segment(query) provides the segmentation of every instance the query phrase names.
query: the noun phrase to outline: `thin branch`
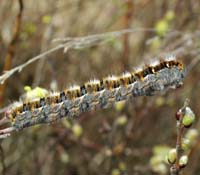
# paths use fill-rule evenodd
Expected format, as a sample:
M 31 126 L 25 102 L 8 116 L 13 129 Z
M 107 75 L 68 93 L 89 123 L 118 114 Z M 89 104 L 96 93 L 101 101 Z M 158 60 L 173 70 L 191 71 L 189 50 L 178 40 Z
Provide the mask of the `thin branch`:
M 170 175 L 179 175 L 180 173 L 181 167 L 180 169 L 179 162 L 180 158 L 182 155 L 183 151 L 182 146 L 183 130 L 184 127 L 182 122 L 183 118 L 183 114 L 185 109 L 189 104 L 189 99 L 186 99 L 184 103 L 184 104 L 181 109 L 179 109 L 178 113 L 179 119 L 177 121 L 177 137 L 176 146 L 177 158 L 175 164 L 174 163 L 170 169 Z
M 91 43 L 93 40 L 93 42 L 96 41 L 102 41 L 108 38 L 108 36 L 110 40 L 110 37 L 118 37 L 127 33 L 142 32 L 150 32 L 154 33 L 157 31 L 153 28 L 137 28 L 131 29 L 133 28 L 129 28 L 127 29 L 119 30 L 117 31 L 104 33 L 100 34 L 96 34 L 82 37 L 72 37 L 60 38 L 56 38 L 51 42 L 68 42 L 73 41 L 84 42 L 88 43 L 87 42 Z
M 10 136 L 11 132 L 15 131 L 16 129 L 13 127 L 8 127 L 8 128 L 0 130 L 0 139 L 5 138 L 9 136 Z
M 51 49 L 43 53 L 38 55 L 38 56 L 32 58 L 23 64 L 20 65 L 8 71 L 4 71 L 6 72 L 4 74 L 0 76 L 0 83 L 3 84 L 7 78 L 8 79 L 11 76 L 16 72 L 21 72 L 25 67 L 34 62 L 40 59 L 45 56 L 50 54 L 64 47 L 62 45 L 58 45 L 58 46 Z
M 1 159 L 0 157 L 1 161 L 2 169 L 1 171 L 2 175 L 5 175 L 6 174 L 6 170 L 5 161 L 4 162 L 5 158 L 5 157 L 3 149 L 1 143 L 0 144 L 0 153 L 1 157 L 0 155 Z
M 133 1 L 132 0 L 128 0 L 123 3 L 125 3 L 126 9 L 125 13 L 123 17 L 123 25 L 125 28 L 129 28 L 130 27 L 132 22 L 133 22 L 134 11 L 134 7 L 135 5 Z M 122 58 L 121 58 L 123 69 L 125 70 L 130 66 L 128 66 L 129 64 L 128 63 L 130 52 L 129 40 L 130 38 L 128 33 L 126 33 L 123 37 L 123 47 Z
M 10 69 L 11 67 L 12 60 L 14 56 L 14 53 L 16 49 L 15 47 L 17 44 L 18 39 L 20 34 L 21 25 L 23 9 L 24 5 L 23 7 L 23 2 L 22 0 L 18 0 L 19 7 L 19 11 L 17 16 L 16 19 L 14 27 L 13 36 L 11 41 L 8 47 L 8 49 L 5 59 L 5 63 L 3 68 L 3 72 L 4 72 Z M 3 100 L 3 96 L 6 85 L 5 84 L 1 84 L 0 87 L 0 106 L 2 106 Z

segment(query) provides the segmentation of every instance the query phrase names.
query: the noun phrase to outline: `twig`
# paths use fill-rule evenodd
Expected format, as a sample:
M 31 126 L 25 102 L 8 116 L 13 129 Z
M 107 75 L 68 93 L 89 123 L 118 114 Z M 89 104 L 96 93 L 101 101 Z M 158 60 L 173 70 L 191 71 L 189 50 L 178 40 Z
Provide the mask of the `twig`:
M 17 129 L 13 128 L 15 127 L 8 127 L 8 128 L 0 130 L 0 139 L 5 138 L 9 136 L 10 136 L 11 132 L 12 132 Z
M 183 118 L 184 111 L 186 107 L 187 107 L 189 103 L 189 99 L 186 99 L 182 108 L 180 109 L 179 110 L 177 116 L 178 114 L 177 127 L 177 135 L 176 148 L 177 158 L 175 164 L 174 163 L 170 169 L 170 175 L 179 175 L 180 173 L 181 168 L 180 167 L 179 162 L 180 158 L 182 155 L 183 150 L 182 147 L 182 143 L 183 129 L 184 127 L 182 122 Z
M 1 154 L 0 158 L 1 157 L 2 171 L 1 170 L 2 175 L 5 175 L 6 174 L 6 170 L 5 161 L 3 160 L 5 160 L 4 156 L 5 158 L 4 153 L 1 143 L 0 144 L 0 156 Z
M 132 20 L 132 19 L 134 12 L 134 2 L 132 0 L 129 0 L 125 1 L 126 8 L 126 12 L 124 16 L 122 17 L 124 18 L 123 21 L 124 24 L 123 24 L 125 28 L 126 28 L 130 27 Z M 123 37 L 123 50 L 122 59 L 121 57 L 122 61 L 123 69 L 125 70 L 127 69 L 129 64 L 128 63 L 129 56 L 130 52 L 129 41 L 129 35 L 127 32 Z
M 5 81 L 7 79 L 11 76 L 16 72 L 21 72 L 25 67 L 34 62 L 40 59 L 45 56 L 50 54 L 64 47 L 62 46 L 64 45 L 58 45 L 58 46 L 51 49 L 37 56 L 32 58 L 23 64 L 20 65 L 10 70 L 5 72 L 4 74 L 0 76 L 0 82 L 2 85 Z
M 96 34 L 82 37 L 72 37 L 60 38 L 56 38 L 51 42 L 69 42 L 73 41 L 84 42 L 88 43 L 87 42 L 91 43 L 91 42 L 93 43 L 95 41 L 102 41 L 108 38 L 108 36 L 110 40 L 110 37 L 118 37 L 127 33 L 140 32 L 151 32 L 155 33 L 157 31 L 153 28 L 129 28 L 127 29 L 126 29 L 110 32 L 100 34 Z
M 189 102 L 189 101 L 187 98 L 184 103 L 184 106 L 179 110 L 180 112 L 180 117 L 178 121 L 177 122 L 177 144 L 176 142 L 177 157 L 176 166 L 179 167 L 179 162 L 178 162 L 181 156 L 182 152 L 182 145 L 181 147 L 182 143 L 182 140 L 183 126 L 182 122 L 183 118 L 183 113 L 184 109 L 188 106 Z
M 8 47 L 8 51 L 6 56 L 5 58 L 5 62 L 3 70 L 4 73 L 5 71 L 10 69 L 11 67 L 11 63 L 14 56 L 15 48 L 16 44 L 20 34 L 21 24 L 22 15 L 23 11 L 23 2 L 22 0 L 18 0 L 19 8 L 19 12 L 16 18 L 16 20 L 14 28 L 13 37 Z M 2 106 L 3 100 L 3 96 L 6 85 L 5 84 L 1 84 L 0 87 L 0 106 Z

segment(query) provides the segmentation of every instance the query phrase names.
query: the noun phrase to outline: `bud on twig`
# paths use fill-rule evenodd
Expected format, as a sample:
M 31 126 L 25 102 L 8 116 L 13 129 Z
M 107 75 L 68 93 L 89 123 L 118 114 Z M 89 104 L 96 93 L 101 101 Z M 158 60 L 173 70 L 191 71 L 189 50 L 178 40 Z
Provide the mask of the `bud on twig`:
M 170 164 L 174 164 L 176 162 L 177 156 L 177 152 L 175 148 L 172 149 L 168 152 L 167 159 Z
M 183 122 L 184 127 L 188 128 L 189 127 L 192 125 L 195 119 L 195 115 L 192 110 L 188 107 L 186 107 L 185 110 L 185 115 L 184 113 L 182 124 Z

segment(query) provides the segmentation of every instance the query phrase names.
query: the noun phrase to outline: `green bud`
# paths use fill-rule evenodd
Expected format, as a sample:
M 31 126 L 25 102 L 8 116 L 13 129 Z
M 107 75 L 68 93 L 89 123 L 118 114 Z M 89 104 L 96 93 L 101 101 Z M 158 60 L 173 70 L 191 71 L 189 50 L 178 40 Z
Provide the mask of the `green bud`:
M 76 137 L 80 137 L 82 135 L 83 131 L 82 127 L 78 124 L 74 124 L 72 128 L 72 130 L 74 134 Z
M 157 97 L 155 102 L 158 107 L 163 106 L 165 104 L 166 100 L 165 101 L 164 97 Z
M 114 175 L 120 175 L 120 173 L 119 169 L 113 169 L 111 174 Z
M 23 98 L 27 101 L 30 100 L 37 98 L 42 98 L 46 96 L 47 94 L 48 96 L 48 91 L 45 89 L 38 87 L 37 87 L 33 89 L 32 90 L 30 86 L 25 86 L 24 89 L 26 92 Z
M 169 25 L 167 21 L 165 20 L 161 20 L 159 21 L 158 21 L 155 27 L 156 32 L 158 36 L 164 36 L 167 32 L 169 29 Z
M 165 16 L 165 19 L 168 21 L 172 21 L 175 17 L 175 13 L 172 11 L 168 11 Z
M 42 22 L 45 24 L 49 24 L 51 21 L 52 17 L 49 15 L 44 15 L 42 18 Z
M 120 102 L 116 102 L 115 105 L 115 109 L 118 111 L 122 111 L 125 105 L 125 101 L 118 101 Z
M 184 155 L 180 157 L 182 158 L 179 159 L 179 165 L 182 169 L 183 168 L 187 165 L 188 161 L 188 156 Z
M 188 107 L 186 107 L 185 110 L 185 114 L 184 114 L 182 122 L 183 124 L 186 128 L 190 127 L 193 123 L 195 119 L 195 115 L 192 110 Z
M 186 139 L 187 137 L 188 141 L 189 139 L 191 143 L 192 141 L 192 143 L 196 140 L 198 136 L 198 132 L 197 129 L 189 129 L 185 136 Z
M 69 156 L 68 154 L 64 152 L 65 153 L 62 153 L 60 158 L 63 163 L 68 163 L 70 161 Z
M 183 138 L 182 141 L 182 145 L 181 145 L 183 150 L 185 150 L 185 151 L 189 149 L 191 145 L 191 143 L 189 139 L 185 138 Z
M 177 152 L 175 148 L 171 149 L 170 149 L 169 153 L 168 151 L 167 159 L 170 164 L 174 164 L 176 162 L 177 156 Z
M 69 129 L 72 128 L 72 125 L 69 120 L 65 119 L 67 120 L 62 120 L 63 125 L 67 128 Z
M 120 162 L 119 164 L 119 168 L 121 171 L 125 171 L 127 168 L 125 163 L 124 162 Z
M 24 86 L 24 90 L 27 92 L 30 92 L 32 90 L 30 86 Z
M 121 116 L 116 119 L 116 123 L 121 126 L 125 125 L 127 122 L 127 118 L 124 114 L 123 116 Z

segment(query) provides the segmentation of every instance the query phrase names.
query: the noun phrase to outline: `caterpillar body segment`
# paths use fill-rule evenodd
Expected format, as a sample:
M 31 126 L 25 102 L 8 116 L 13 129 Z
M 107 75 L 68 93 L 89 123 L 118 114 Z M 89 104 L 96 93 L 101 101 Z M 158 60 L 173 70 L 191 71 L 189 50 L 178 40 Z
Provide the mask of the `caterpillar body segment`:
M 93 79 L 95 80 L 91 80 L 85 83 L 82 87 L 81 92 L 82 90 L 82 95 L 85 95 L 87 93 L 94 93 L 98 92 L 102 90 L 102 85 L 104 84 L 99 81 L 101 80 Z M 83 87 L 85 87 L 85 92 L 83 91 Z

